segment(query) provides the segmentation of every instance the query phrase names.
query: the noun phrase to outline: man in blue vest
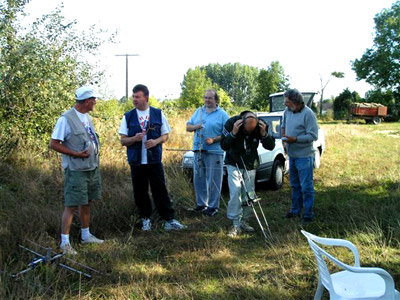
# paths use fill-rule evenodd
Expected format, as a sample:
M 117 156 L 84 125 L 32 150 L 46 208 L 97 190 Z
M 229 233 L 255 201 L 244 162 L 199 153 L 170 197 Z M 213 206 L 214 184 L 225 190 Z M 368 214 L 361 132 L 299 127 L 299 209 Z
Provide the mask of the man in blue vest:
M 127 147 L 127 151 L 128 161 L 130 165 L 135 202 L 142 220 L 142 230 L 145 231 L 151 230 L 151 223 L 150 218 L 152 211 L 152 206 L 148 191 L 149 183 L 151 190 L 153 199 L 157 210 L 160 216 L 166 221 L 164 227 L 165 230 L 178 230 L 187 228 L 174 219 L 174 210 L 166 188 L 164 172 L 162 162 L 162 144 L 168 140 L 168 135 L 170 128 L 167 120 L 161 110 L 148 105 L 149 96 L 149 89 L 145 86 L 140 84 L 133 87 L 133 103 L 136 108 L 124 114 L 122 119 L 119 132 L 121 144 Z
M 77 254 L 70 244 L 69 233 L 75 211 L 79 208 L 79 215 L 81 223 L 81 231 L 82 243 L 103 243 L 104 241 L 97 238 L 89 232 L 90 210 L 90 204 L 92 200 L 97 200 L 101 199 L 101 180 L 99 168 L 99 157 L 100 143 L 91 119 L 88 112 L 93 110 L 98 96 L 90 86 L 84 86 L 76 89 L 76 103 L 74 107 L 63 114 L 58 120 L 51 136 L 50 148 L 62 154 L 62 165 L 65 174 L 64 187 L 64 211 L 62 217 L 61 240 L 60 247 L 64 254 L 71 255 Z

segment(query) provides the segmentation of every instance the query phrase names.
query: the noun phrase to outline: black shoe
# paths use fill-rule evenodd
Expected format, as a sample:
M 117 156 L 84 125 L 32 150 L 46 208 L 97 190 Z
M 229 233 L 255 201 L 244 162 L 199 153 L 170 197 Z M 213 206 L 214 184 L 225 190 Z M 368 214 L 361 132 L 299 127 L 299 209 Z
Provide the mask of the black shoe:
M 212 208 L 208 207 L 206 208 L 208 209 L 204 210 L 204 214 L 211 217 L 217 214 L 218 213 L 218 209 L 216 208 Z
M 306 224 L 311 223 L 315 220 L 313 218 L 309 217 L 303 217 L 301 221 L 302 221 L 303 224 Z
M 289 219 L 294 218 L 300 217 L 300 214 L 295 214 L 291 212 L 288 212 L 285 217 Z
M 191 210 L 194 212 L 199 213 L 203 212 L 208 208 L 204 206 L 197 206 L 193 209 Z

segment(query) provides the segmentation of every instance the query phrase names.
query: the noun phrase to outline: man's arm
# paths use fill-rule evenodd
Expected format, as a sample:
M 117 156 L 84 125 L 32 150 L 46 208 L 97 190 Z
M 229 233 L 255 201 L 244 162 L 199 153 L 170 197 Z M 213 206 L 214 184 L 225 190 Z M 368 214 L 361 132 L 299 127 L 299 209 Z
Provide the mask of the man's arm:
M 275 138 L 268 134 L 266 136 L 261 138 L 261 141 L 264 148 L 268 150 L 273 150 L 275 146 Z
M 168 139 L 169 138 L 169 134 L 168 133 L 160 136 L 159 138 L 155 139 L 151 139 L 146 141 L 145 145 L 146 149 L 148 149 L 157 146 L 159 144 L 165 143 Z
M 317 121 L 316 117 L 314 113 L 311 112 L 305 116 L 305 134 L 297 136 L 296 138 L 296 142 L 303 143 L 307 143 L 315 141 L 318 139 L 318 128 Z
M 260 120 L 258 124 L 260 131 L 260 135 L 259 137 L 261 141 L 264 148 L 268 150 L 273 150 L 275 146 L 275 138 L 274 138 L 268 134 L 268 124 L 267 124 L 261 120 Z
M 233 123 L 232 119 L 229 119 L 225 124 L 222 133 L 221 138 L 221 142 L 220 144 L 222 149 L 226 151 L 233 145 L 235 139 L 236 139 L 235 135 L 232 131 L 234 126 L 233 127 Z
M 57 152 L 74 157 L 81 158 L 86 158 L 90 156 L 90 154 L 88 150 L 87 149 L 82 151 L 80 151 L 78 152 L 70 149 L 63 144 L 61 140 L 59 140 L 51 139 L 50 144 L 51 145 L 49 145 L 51 149 L 56 151 Z
M 143 141 L 142 140 L 144 136 L 144 133 L 140 133 L 142 132 L 138 133 L 134 136 L 130 137 L 126 135 L 120 134 L 120 141 L 123 147 L 124 146 L 129 146 L 137 142 Z
M 200 124 L 193 125 L 189 124 L 186 125 L 186 131 L 188 132 L 192 132 L 201 128 L 202 128 L 202 124 L 198 123 Z
M 198 108 L 193 114 L 190 119 L 186 124 L 186 131 L 188 132 L 192 132 L 202 128 L 202 124 L 199 120 L 199 116 L 198 118 L 199 112 L 201 115 L 201 108 Z M 198 122 L 200 123 L 197 123 Z
M 221 136 L 215 136 L 217 137 L 210 138 L 206 138 L 205 141 L 208 145 L 210 145 L 214 143 L 216 143 L 220 141 L 221 141 Z

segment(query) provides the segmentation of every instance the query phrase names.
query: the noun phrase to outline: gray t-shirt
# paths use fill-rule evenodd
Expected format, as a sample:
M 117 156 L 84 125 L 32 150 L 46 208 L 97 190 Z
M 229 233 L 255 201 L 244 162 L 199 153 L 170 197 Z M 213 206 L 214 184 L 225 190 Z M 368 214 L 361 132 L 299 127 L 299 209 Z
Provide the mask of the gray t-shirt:
M 285 109 L 283 117 L 282 128 L 284 129 L 287 136 L 297 137 L 297 141 L 293 143 L 287 143 L 288 156 L 295 158 L 306 157 L 314 157 L 313 141 L 316 141 L 318 138 L 318 128 L 317 121 L 316 117 L 314 113 L 309 107 L 306 106 L 299 112 L 294 113 L 287 108 Z

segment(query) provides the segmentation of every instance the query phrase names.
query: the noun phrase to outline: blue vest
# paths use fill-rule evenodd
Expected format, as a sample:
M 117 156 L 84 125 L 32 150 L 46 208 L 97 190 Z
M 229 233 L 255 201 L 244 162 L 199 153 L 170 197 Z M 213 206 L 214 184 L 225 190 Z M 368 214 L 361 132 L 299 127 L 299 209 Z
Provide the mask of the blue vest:
M 149 129 L 147 132 L 147 140 L 152 139 L 156 139 L 161 136 L 161 132 L 162 120 L 161 110 L 150 106 L 150 116 Z M 128 137 L 134 136 L 138 133 L 143 132 L 139 122 L 137 113 L 135 109 L 125 113 L 125 117 L 128 129 Z M 140 165 L 141 161 L 142 145 L 143 141 L 137 142 L 127 147 L 128 162 L 133 165 Z M 162 158 L 162 144 L 158 144 L 158 145 L 147 150 L 147 163 L 150 164 L 160 163 Z

